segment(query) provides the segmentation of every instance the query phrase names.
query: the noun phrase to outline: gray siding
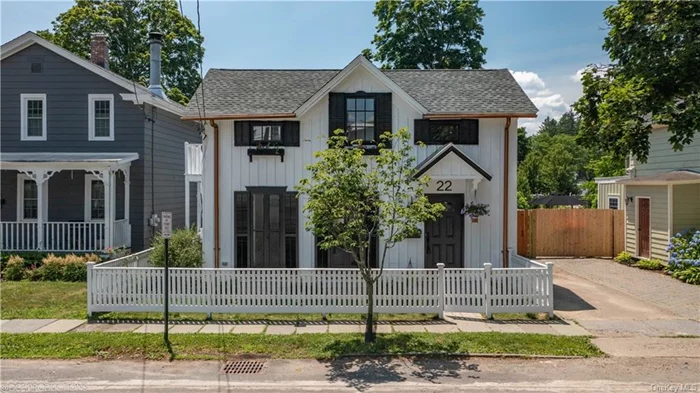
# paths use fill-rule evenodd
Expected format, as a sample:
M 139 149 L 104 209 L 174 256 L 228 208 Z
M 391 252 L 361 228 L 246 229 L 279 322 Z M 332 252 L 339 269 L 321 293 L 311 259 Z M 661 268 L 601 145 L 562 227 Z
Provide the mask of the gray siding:
M 668 218 L 668 190 L 667 186 L 626 186 L 626 197 L 635 197 L 642 196 L 650 198 L 651 240 L 650 250 L 651 258 L 656 258 L 664 260 L 668 260 L 668 255 L 666 251 L 668 244 L 669 237 Z M 637 236 L 636 213 L 636 197 L 635 201 L 626 206 L 626 250 L 636 256 L 637 255 L 636 240 Z
M 687 185 L 677 185 L 673 186 L 673 231 L 672 235 L 685 230 L 693 228 L 700 229 L 700 184 L 689 184 Z
M 0 221 L 16 221 L 17 191 L 16 186 L 18 171 L 0 170 Z
M 635 162 L 636 177 L 647 176 L 662 173 L 682 168 L 700 170 L 700 137 L 696 136 L 691 144 L 687 146 L 681 151 L 674 151 L 668 140 L 670 135 L 666 128 L 654 130 L 650 136 L 650 150 L 647 162 L 645 163 Z
M 0 69 L 1 86 L 0 125 L 0 152 L 126 152 L 139 154 L 139 159 L 131 163 L 131 185 L 130 218 L 132 229 L 132 250 L 144 249 L 149 243 L 151 230 L 146 223 L 151 212 L 150 172 L 150 123 L 144 120 L 150 110 L 121 99 L 120 94 L 129 91 L 38 45 L 34 45 L 2 61 Z M 162 206 L 157 206 L 158 213 L 166 208 L 173 211 L 175 224 L 184 225 L 184 141 L 200 142 L 201 138 L 194 130 L 194 124 L 181 122 L 176 115 L 159 110 L 155 126 L 156 198 L 164 198 Z M 47 95 L 47 141 L 20 141 L 20 95 L 24 93 L 43 93 Z M 115 141 L 88 141 L 88 94 L 114 94 Z M 83 207 L 77 208 L 78 202 L 84 199 L 83 179 L 70 178 L 70 171 L 64 171 L 55 175 L 50 181 L 49 191 L 52 199 L 56 196 L 62 207 L 59 211 L 49 206 L 50 217 L 83 217 Z M 6 176 L 4 172 L 1 181 L 3 187 L 2 196 L 6 201 L 6 205 L 16 199 L 16 191 L 7 193 L 4 186 L 16 188 L 16 177 Z M 16 213 L 2 205 L 2 220 L 11 220 Z M 44 65 L 42 73 L 30 73 L 31 62 L 40 62 Z M 123 214 L 123 205 L 117 205 L 118 217 Z

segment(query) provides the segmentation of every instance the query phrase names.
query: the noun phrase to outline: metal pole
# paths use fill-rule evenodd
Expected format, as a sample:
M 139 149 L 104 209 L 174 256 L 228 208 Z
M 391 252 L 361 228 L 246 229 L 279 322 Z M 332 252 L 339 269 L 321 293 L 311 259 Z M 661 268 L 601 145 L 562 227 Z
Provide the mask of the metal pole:
M 169 314 L 168 307 L 169 309 L 169 262 L 168 251 L 169 239 L 165 237 L 164 242 L 165 263 L 164 272 L 164 324 L 165 322 L 164 331 L 164 339 L 167 344 L 168 341 Z

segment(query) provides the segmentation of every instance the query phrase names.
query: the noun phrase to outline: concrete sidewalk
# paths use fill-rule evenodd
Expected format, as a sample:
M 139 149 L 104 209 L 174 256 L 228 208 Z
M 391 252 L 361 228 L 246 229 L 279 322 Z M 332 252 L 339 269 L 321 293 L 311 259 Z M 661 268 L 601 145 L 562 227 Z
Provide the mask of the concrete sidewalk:
M 482 319 L 478 314 L 453 314 L 446 320 L 424 321 L 380 321 L 377 325 L 377 333 L 390 333 L 394 332 L 409 333 L 494 332 L 523 333 L 533 333 L 559 335 L 582 336 L 590 335 L 589 332 L 576 324 L 562 320 L 539 321 L 535 320 L 501 321 L 490 321 Z M 288 335 L 293 334 L 362 333 L 365 325 L 359 321 L 332 321 L 328 322 L 314 321 L 247 321 L 177 321 L 171 323 L 169 332 L 174 334 L 189 333 L 215 334 L 219 333 Z M 163 321 L 121 321 L 99 320 L 92 321 L 57 319 L 0 320 L 0 333 L 52 333 L 75 332 L 122 332 L 145 333 L 162 333 L 164 329 Z

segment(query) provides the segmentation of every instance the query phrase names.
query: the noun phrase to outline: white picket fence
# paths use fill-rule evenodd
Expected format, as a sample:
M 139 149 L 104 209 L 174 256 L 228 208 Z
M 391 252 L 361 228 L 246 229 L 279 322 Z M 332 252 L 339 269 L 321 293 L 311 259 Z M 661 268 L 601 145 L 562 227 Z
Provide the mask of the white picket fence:
M 364 313 L 367 308 L 366 287 L 358 269 L 232 269 L 170 268 L 169 272 L 170 312 L 228 313 Z M 493 313 L 506 312 L 553 312 L 552 264 L 545 266 L 534 262 L 526 268 L 493 269 L 489 263 L 479 269 L 445 269 L 441 266 L 437 269 L 385 269 L 374 289 L 374 310 L 378 313 L 438 313 L 442 316 L 444 311 Z M 158 312 L 163 310 L 164 294 L 164 269 L 152 267 L 134 267 L 133 263 L 119 265 L 119 259 L 107 264 L 98 265 L 88 264 L 88 315 L 97 312 Z

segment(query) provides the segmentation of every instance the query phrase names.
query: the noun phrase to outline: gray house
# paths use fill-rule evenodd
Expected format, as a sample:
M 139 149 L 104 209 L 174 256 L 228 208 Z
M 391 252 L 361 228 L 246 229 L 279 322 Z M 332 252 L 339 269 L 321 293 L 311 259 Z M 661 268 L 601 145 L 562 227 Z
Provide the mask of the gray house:
M 107 39 L 103 34 L 93 34 L 90 62 L 29 32 L 3 45 L 1 49 L 0 210 L 0 245 L 2 251 L 24 251 L 33 250 L 87 252 L 103 252 L 109 249 L 124 247 L 137 251 L 147 247 L 156 229 L 152 225 L 152 215 L 172 210 L 174 226 L 185 226 L 185 220 L 196 207 L 185 207 L 185 147 L 187 143 L 201 143 L 196 122 L 181 121 L 184 107 L 167 99 L 160 85 L 160 33 L 151 33 L 151 82 L 148 89 L 109 71 Z

